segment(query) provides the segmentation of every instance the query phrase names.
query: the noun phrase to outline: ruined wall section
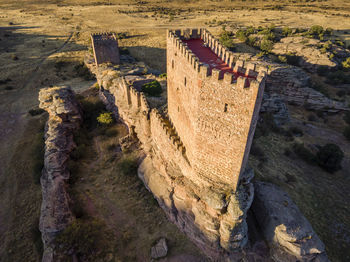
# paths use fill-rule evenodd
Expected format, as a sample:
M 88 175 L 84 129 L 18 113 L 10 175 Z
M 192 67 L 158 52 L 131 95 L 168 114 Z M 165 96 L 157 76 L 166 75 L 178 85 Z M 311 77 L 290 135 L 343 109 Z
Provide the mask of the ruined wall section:
M 103 63 L 110 62 L 113 64 L 119 64 L 120 62 L 118 43 L 116 35 L 113 33 L 101 33 L 97 34 L 92 34 L 91 37 L 92 46 L 96 65 L 102 64 Z
M 224 49 L 211 35 L 201 30 L 182 31 L 168 32 L 168 52 L 167 56 L 168 62 L 168 109 L 170 118 L 184 143 L 189 161 L 195 172 L 204 185 L 210 185 L 217 188 L 231 188 L 236 189 L 240 176 L 244 170 L 255 129 L 265 84 L 265 71 L 256 72 L 256 64 L 248 63 L 245 68 L 243 63 L 236 61 L 234 68 L 239 69 L 239 74 L 224 73 L 216 69 L 210 69 L 208 65 L 200 63 L 198 59 L 181 39 L 196 37 L 200 34 L 207 39 L 208 44 L 218 56 L 230 63 L 231 55 L 229 51 Z M 238 79 L 234 78 L 238 75 Z

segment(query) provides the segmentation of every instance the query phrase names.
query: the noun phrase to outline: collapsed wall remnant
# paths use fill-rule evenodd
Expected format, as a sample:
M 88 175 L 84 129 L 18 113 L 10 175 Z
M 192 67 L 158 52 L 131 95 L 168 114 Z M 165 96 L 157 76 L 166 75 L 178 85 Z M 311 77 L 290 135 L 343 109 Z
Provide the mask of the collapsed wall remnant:
M 98 65 L 103 63 L 110 62 L 113 64 L 119 64 L 120 62 L 118 43 L 115 33 L 103 33 L 99 34 L 92 34 L 91 37 L 93 51 L 96 65 L 98 66 Z
M 246 164 L 257 121 L 266 78 L 266 68 L 234 59 L 234 55 L 225 48 L 205 29 L 167 31 L 167 104 L 154 103 L 155 98 L 148 97 L 136 87 L 137 81 L 127 81 L 131 79 L 153 78 L 150 76 L 142 76 L 132 73 L 140 70 L 130 70 L 130 66 L 123 62 L 118 68 L 107 64 L 97 66 L 91 57 L 86 58 L 85 63 L 96 76 L 100 87 L 100 96 L 109 108 L 117 107 L 118 116 L 135 132 L 145 155 L 137 174 L 154 196 L 171 221 L 177 225 L 203 252 L 216 261 L 243 261 L 271 261 L 271 257 L 261 246 L 266 246 L 263 240 L 259 243 L 260 247 L 248 242 L 248 226 L 246 220 L 248 211 L 254 198 L 254 188 L 251 181 L 254 175 L 253 170 L 246 168 Z
M 44 246 L 44 250 L 42 262 L 57 261 L 60 256 L 57 252 L 54 240 L 57 234 L 63 231 L 75 218 L 69 207 L 70 198 L 66 190 L 70 173 L 67 167 L 67 162 L 69 159 L 69 155 L 75 147 L 73 139 L 73 131 L 77 129 L 82 121 L 82 115 L 74 94 L 70 87 L 56 87 L 41 89 L 39 93 L 40 108 L 44 109 L 49 113 L 49 117 L 45 131 L 45 144 L 44 167 L 42 171 L 41 181 L 42 193 L 42 202 L 39 228 L 42 234 L 42 238 Z

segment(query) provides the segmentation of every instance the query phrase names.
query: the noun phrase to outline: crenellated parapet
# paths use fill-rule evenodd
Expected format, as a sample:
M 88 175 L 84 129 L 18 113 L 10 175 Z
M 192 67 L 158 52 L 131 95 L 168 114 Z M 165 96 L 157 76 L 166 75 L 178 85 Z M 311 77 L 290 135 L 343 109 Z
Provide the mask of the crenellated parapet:
M 177 50 L 179 55 L 185 58 L 194 70 L 200 73 L 202 76 L 209 77 L 213 75 L 214 78 L 218 78 L 218 80 L 226 77 L 228 82 L 230 77 L 223 71 L 219 70 L 219 71 L 212 70 L 209 65 L 199 61 L 200 60 L 192 51 L 184 41 L 192 39 L 202 39 L 205 46 L 211 49 L 222 61 L 226 63 L 228 67 L 232 69 L 232 78 L 231 82 L 233 83 L 236 78 L 240 76 L 250 78 L 256 78 L 259 72 L 268 72 L 268 69 L 264 66 L 259 65 L 254 63 L 241 60 L 235 60 L 235 54 L 225 47 L 205 29 L 188 29 L 184 30 L 167 31 L 168 39 Z
M 150 113 L 150 115 L 151 125 L 154 126 L 160 130 L 165 134 L 169 142 L 173 147 L 174 150 L 184 156 L 185 156 L 186 150 L 177 133 L 175 129 L 171 124 L 170 121 L 160 114 L 160 112 L 155 108 L 153 108 Z

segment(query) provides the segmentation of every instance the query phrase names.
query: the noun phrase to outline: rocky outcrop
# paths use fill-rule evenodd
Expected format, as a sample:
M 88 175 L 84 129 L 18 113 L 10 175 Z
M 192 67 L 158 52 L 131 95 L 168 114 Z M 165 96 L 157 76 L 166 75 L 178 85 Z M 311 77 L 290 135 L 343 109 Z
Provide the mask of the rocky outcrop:
M 335 111 L 344 110 L 345 106 L 342 102 L 335 101 L 326 97 L 326 96 L 319 92 L 314 89 L 310 88 L 310 79 L 308 75 L 300 68 L 295 67 L 291 66 L 280 66 L 276 67 L 273 67 L 269 73 L 266 82 L 266 92 L 270 94 L 279 94 L 282 99 L 286 102 L 296 105 L 301 106 L 307 106 L 314 110 Z
M 215 260 L 225 259 L 230 259 L 230 261 L 239 261 L 246 255 L 240 251 L 244 249 L 248 241 L 248 229 L 246 221 L 247 212 L 253 200 L 254 194 L 254 190 L 250 181 L 253 176 L 252 169 L 245 173 L 236 193 L 226 192 L 219 192 L 209 188 L 203 189 L 198 189 L 182 176 L 180 177 L 175 177 L 175 172 L 170 171 L 173 167 L 168 166 L 174 164 L 163 161 L 156 156 L 146 157 L 139 166 L 138 175 L 157 200 L 159 204 L 166 213 L 169 219 L 175 224 L 207 255 Z M 169 173 L 163 172 L 167 169 Z
M 260 111 L 262 113 L 268 112 L 273 114 L 274 121 L 277 126 L 280 126 L 290 121 L 290 118 L 287 106 L 284 102 L 280 97 L 280 95 L 273 93 L 274 94 L 264 93 Z
M 328 262 L 324 245 L 312 228 L 310 224 L 300 211 L 296 205 L 287 194 L 276 186 L 272 184 L 261 182 L 254 183 L 255 191 L 255 196 L 252 207 L 253 212 L 263 233 L 264 237 L 267 241 L 270 247 L 271 254 L 275 261 L 287 262 L 308 261 Z
M 42 234 L 42 238 L 44 246 L 44 252 L 42 261 L 59 261 L 60 254 L 56 253 L 54 240 L 56 235 L 63 230 L 75 219 L 69 207 L 70 198 L 67 192 L 67 182 L 70 176 L 70 173 L 67 167 L 70 152 L 76 147 L 73 140 L 73 131 L 78 128 L 82 120 L 82 116 L 80 108 L 70 87 L 54 87 L 42 89 L 39 94 L 40 107 L 49 113 L 49 118 L 46 126 L 45 141 L 45 154 L 44 167 L 42 171 L 41 181 L 42 193 L 42 202 L 39 228 Z
M 300 66 L 310 72 L 316 72 L 317 68 L 321 66 L 326 66 L 330 68 L 334 68 L 337 67 L 337 63 L 331 59 L 331 53 L 327 50 L 322 53 L 321 48 L 322 44 L 320 40 L 307 38 L 303 37 L 286 37 L 282 38 L 280 42 L 274 44 L 273 52 L 278 55 L 284 55 L 291 54 L 296 55 L 299 59 L 299 66 Z

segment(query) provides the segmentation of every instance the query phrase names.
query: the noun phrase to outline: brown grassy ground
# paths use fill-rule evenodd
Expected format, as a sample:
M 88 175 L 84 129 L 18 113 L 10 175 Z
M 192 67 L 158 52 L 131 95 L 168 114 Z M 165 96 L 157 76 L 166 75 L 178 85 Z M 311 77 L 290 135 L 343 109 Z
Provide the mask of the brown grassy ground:
M 170 28 L 207 26 L 214 33 L 219 31 L 223 22 L 229 26 L 268 25 L 273 23 L 277 26 L 306 27 L 316 24 L 335 29 L 337 34 L 349 44 L 350 20 L 350 2 L 337 0 L 308 2 L 304 1 L 282 1 L 278 3 L 271 1 L 200 1 L 179 1 L 163 2 L 149 1 L 139 4 L 129 1 L 102 0 L 98 1 L 83 0 L 65 1 L 10 1 L 0 0 L 0 80 L 12 79 L 0 85 L 0 256 L 2 261 L 22 261 L 18 258 L 26 257 L 26 261 L 38 261 L 38 256 L 34 243 L 35 235 L 28 232 L 38 216 L 38 209 L 40 205 L 40 187 L 34 183 L 32 167 L 33 156 L 32 152 L 36 146 L 34 142 L 39 129 L 40 117 L 30 117 L 28 110 L 37 106 L 37 95 L 39 88 L 59 84 L 70 84 L 76 91 L 88 88 L 92 82 L 86 82 L 74 72 L 74 64 L 81 60 L 89 42 L 89 33 L 97 31 L 108 31 L 127 32 L 131 37 L 122 40 L 121 45 L 128 47 L 131 53 L 155 68 L 165 71 L 165 29 Z M 258 177 L 270 177 L 287 190 L 313 224 L 317 232 L 325 242 L 333 261 L 347 261 L 344 244 L 350 244 L 341 234 L 349 231 L 348 195 L 344 190 L 349 184 L 348 179 L 343 173 L 331 176 L 317 168 L 286 158 L 282 155 L 281 138 L 272 136 L 262 140 L 270 160 L 263 172 L 258 172 Z M 283 182 L 282 174 L 292 172 L 297 181 L 292 188 L 289 182 Z M 318 142 L 324 142 L 325 135 L 320 133 Z M 66 62 L 63 67 L 56 66 L 59 61 Z M 347 142 L 341 141 L 343 147 L 348 147 Z M 329 226 L 333 222 L 337 227 Z M 297 116 L 304 115 L 300 111 Z M 336 228 L 340 234 L 334 233 Z

